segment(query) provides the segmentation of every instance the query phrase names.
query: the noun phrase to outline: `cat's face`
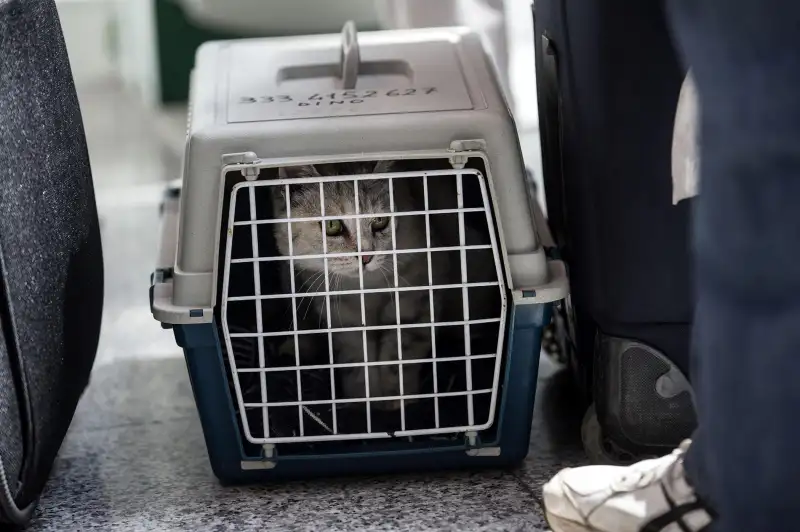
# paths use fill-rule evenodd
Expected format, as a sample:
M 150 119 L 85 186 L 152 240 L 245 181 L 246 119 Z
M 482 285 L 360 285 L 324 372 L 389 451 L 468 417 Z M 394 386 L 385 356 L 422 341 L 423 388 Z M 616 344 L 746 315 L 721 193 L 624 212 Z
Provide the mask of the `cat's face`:
M 361 256 L 328 257 L 328 271 L 333 274 L 353 278 L 359 278 L 359 261 L 362 265 L 365 277 L 389 277 L 393 267 L 392 254 L 373 254 L 374 251 L 392 250 L 392 223 L 396 233 L 402 230 L 402 219 L 385 216 L 391 210 L 388 180 L 368 180 L 358 182 L 359 204 L 358 213 L 375 215 L 367 218 L 353 218 L 356 213 L 354 182 L 329 182 L 324 184 L 325 216 L 335 216 L 335 220 L 292 222 L 292 255 L 299 258 L 305 255 L 324 254 L 323 237 L 327 237 L 327 250 L 329 254 L 358 252 L 359 225 L 360 229 Z M 291 218 L 321 216 L 319 182 L 291 188 Z M 342 175 L 363 174 L 386 171 L 387 165 L 379 163 L 378 167 L 348 167 L 327 165 L 290 168 L 282 172 L 282 177 L 317 177 L 321 175 Z M 275 230 L 279 249 L 283 255 L 289 255 L 287 224 L 280 224 Z M 318 271 L 324 271 L 324 259 L 302 260 L 302 267 Z M 276 194 L 276 215 L 286 217 L 284 194 Z

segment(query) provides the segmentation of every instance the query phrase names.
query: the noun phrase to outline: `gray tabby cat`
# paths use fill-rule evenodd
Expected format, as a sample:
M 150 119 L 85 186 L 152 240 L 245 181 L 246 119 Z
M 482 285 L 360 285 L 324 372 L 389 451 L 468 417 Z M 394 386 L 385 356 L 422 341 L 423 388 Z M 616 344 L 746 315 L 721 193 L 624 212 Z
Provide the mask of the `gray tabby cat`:
M 329 285 L 332 291 L 359 290 L 359 261 L 363 269 L 364 289 L 394 287 L 394 263 L 392 254 L 370 254 L 371 251 L 392 250 L 392 224 L 394 224 L 397 249 L 426 248 L 425 221 L 418 216 L 383 217 L 390 211 L 389 180 L 359 181 L 359 214 L 375 213 L 374 217 L 357 219 L 352 217 L 355 212 L 354 182 L 329 182 L 324 185 L 325 215 L 338 217 L 334 220 L 292 223 L 292 249 L 294 257 L 323 253 L 323 230 L 327 236 L 327 253 L 358 252 L 356 224 L 360 224 L 361 256 L 328 258 Z M 327 311 L 323 297 L 313 298 L 314 312 L 312 329 L 322 322 L 333 328 L 390 325 L 397 323 L 394 294 L 386 292 L 367 294 L 364 299 L 365 310 L 363 322 L 360 296 L 330 296 L 331 324 L 327 324 Z M 389 172 L 392 165 L 391 160 L 376 163 L 355 163 L 282 168 L 280 177 L 318 177 L 322 175 L 353 175 Z M 397 329 L 366 331 L 367 361 L 398 362 Z M 369 367 L 369 397 L 400 395 L 399 363 Z M 431 323 L 429 291 L 402 291 L 400 309 L 400 323 Z M 295 269 L 295 290 L 309 292 L 325 291 L 324 259 L 299 260 Z M 398 253 L 397 272 L 401 286 L 428 286 L 428 264 L 420 255 Z M 319 182 L 306 186 L 292 187 L 290 204 L 292 217 L 321 216 Z M 333 333 L 333 350 L 337 363 L 364 363 L 363 332 Z M 431 344 L 430 328 L 402 328 L 401 341 L 403 360 L 417 360 L 430 357 Z M 366 397 L 366 373 L 362 367 L 345 369 L 342 380 L 343 393 L 349 398 Z M 395 211 L 419 210 L 405 180 L 397 178 L 394 182 Z M 420 392 L 420 363 L 403 364 L 403 396 Z M 277 224 L 275 235 L 280 253 L 289 256 L 288 224 Z M 286 217 L 286 200 L 283 193 L 273 195 L 275 217 Z M 447 275 L 447 261 L 436 261 L 433 276 Z M 399 408 L 399 401 L 380 401 L 371 404 L 379 408 Z M 435 321 L 444 305 L 434 290 Z M 305 335 L 301 335 L 300 352 L 313 348 Z M 289 291 L 288 262 L 283 286 Z M 288 351 L 294 353 L 293 343 Z

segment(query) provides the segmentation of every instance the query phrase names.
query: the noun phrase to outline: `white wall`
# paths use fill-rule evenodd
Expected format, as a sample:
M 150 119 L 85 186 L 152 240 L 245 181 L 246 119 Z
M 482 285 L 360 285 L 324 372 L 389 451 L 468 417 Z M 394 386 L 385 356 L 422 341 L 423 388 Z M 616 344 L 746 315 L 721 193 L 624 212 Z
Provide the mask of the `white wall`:
M 116 76 L 116 63 L 114 55 L 114 27 L 115 15 L 113 2 L 106 0 L 56 0 L 57 7 L 76 85 L 80 87 L 108 82 Z
M 509 57 L 508 61 L 511 92 L 514 96 L 515 104 L 515 117 L 519 130 L 538 130 L 538 109 L 536 85 L 532 6 L 531 0 L 505 0 L 505 18 L 507 33 Z
M 119 48 L 118 67 L 120 79 L 127 90 L 137 96 L 146 107 L 153 108 L 159 104 L 159 80 L 157 50 L 157 40 L 155 24 L 155 0 L 114 0 L 116 15 L 118 22 L 118 44 Z
M 200 26 L 257 35 L 288 32 L 300 34 L 307 33 L 338 32 L 346 20 L 351 19 L 360 27 L 373 25 L 377 23 L 373 0 L 177 0 L 183 7 L 187 16 Z M 442 0 L 429 0 L 437 3 Z
M 77 89 L 113 86 L 122 86 L 145 106 L 152 107 L 158 104 L 158 84 L 157 51 L 153 0 L 55 0 L 58 10 Z

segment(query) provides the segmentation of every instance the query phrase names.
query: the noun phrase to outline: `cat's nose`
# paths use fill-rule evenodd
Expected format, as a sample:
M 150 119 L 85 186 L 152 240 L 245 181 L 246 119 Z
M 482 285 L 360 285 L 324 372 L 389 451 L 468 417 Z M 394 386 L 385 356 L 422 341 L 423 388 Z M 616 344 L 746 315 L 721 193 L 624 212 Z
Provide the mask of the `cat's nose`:
M 362 255 L 361 259 L 363 264 L 366 265 L 370 263 L 373 259 L 373 255 L 362 254 Z

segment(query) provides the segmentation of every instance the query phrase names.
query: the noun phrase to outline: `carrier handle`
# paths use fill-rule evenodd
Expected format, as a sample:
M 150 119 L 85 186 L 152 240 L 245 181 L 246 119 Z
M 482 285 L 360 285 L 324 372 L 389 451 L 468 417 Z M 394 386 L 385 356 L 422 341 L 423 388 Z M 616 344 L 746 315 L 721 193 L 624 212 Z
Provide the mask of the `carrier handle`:
M 360 62 L 360 50 L 358 42 L 356 25 L 354 21 L 350 20 L 345 23 L 342 30 L 342 42 L 340 58 L 340 76 L 344 89 L 349 90 L 354 89 L 357 81 Z

